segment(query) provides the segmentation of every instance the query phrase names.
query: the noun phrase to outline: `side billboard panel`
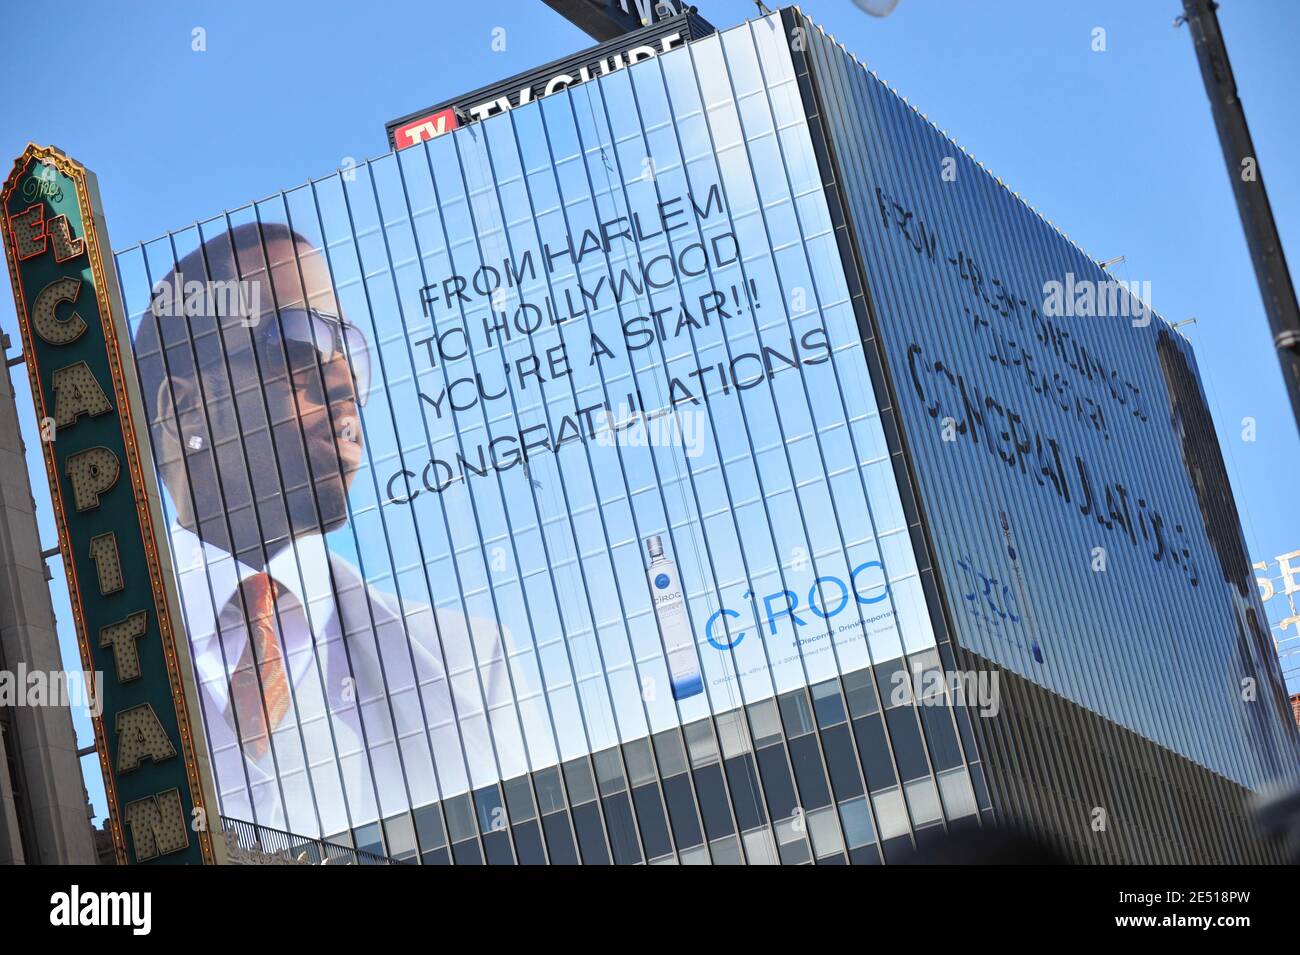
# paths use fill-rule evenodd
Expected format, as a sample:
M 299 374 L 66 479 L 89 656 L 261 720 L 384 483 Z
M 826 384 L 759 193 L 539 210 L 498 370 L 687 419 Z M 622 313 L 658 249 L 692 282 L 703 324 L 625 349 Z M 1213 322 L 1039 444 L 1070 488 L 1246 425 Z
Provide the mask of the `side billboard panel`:
M 802 31 L 873 307 L 874 315 L 958 644 L 1251 788 L 1296 770 L 1297 738 L 1286 709 L 1278 663 L 1249 564 L 1224 462 L 1190 344 L 1150 309 L 1151 285 L 1119 282 L 812 23 L 791 10 L 789 23 Z

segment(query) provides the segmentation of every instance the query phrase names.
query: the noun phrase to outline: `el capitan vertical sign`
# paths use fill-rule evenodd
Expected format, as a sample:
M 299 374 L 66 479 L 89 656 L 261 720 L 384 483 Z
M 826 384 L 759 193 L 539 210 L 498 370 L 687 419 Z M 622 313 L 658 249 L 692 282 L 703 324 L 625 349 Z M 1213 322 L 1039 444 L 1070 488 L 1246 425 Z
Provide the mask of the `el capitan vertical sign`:
M 129 339 L 93 174 L 54 148 L 32 145 L 19 157 L 0 194 L 4 240 L 83 667 L 103 674 L 101 715 L 94 718 L 96 744 L 104 776 L 113 838 L 119 863 L 213 863 L 221 860 L 222 844 L 210 831 L 220 827 L 155 477 L 148 455 L 146 421 L 129 353 Z

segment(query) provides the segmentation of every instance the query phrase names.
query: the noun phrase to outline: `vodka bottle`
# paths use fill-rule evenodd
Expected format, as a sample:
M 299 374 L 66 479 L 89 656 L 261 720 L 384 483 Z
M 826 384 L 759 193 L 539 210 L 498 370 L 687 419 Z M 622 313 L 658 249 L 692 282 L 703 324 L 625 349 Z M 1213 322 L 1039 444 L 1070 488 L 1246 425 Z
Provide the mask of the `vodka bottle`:
M 645 540 L 650 563 L 647 572 L 657 624 L 666 655 L 673 698 L 680 700 L 703 691 L 702 678 L 686 611 L 683 591 L 675 562 L 664 555 L 662 538 L 656 534 Z

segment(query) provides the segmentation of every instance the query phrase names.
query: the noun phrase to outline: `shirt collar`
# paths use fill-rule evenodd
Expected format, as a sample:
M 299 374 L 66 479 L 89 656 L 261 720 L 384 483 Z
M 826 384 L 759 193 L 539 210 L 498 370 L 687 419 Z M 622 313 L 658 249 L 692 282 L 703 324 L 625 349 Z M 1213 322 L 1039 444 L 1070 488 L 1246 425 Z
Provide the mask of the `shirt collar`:
M 261 571 L 202 539 L 186 528 L 174 523 L 170 529 L 173 554 L 189 637 L 193 646 L 196 664 L 202 676 L 224 685 L 226 679 L 217 632 L 216 617 L 234 596 L 241 582 Z M 321 644 L 336 616 L 329 550 L 320 534 L 314 532 L 294 538 L 291 545 L 282 548 L 271 558 L 265 570 L 278 584 L 293 594 L 307 613 L 313 637 Z M 233 668 L 242 648 L 225 647 Z

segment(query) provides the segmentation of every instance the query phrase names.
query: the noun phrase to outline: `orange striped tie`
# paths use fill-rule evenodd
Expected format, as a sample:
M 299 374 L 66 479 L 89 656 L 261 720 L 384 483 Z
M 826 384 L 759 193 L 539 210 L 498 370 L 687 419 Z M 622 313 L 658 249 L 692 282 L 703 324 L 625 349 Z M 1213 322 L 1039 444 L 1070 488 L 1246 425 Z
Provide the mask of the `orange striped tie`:
M 239 719 L 243 748 L 258 761 L 269 749 L 269 733 L 279 725 L 290 708 L 290 690 L 283 655 L 276 637 L 275 604 L 279 589 L 275 581 L 266 573 L 259 573 L 242 580 L 240 588 L 243 598 L 249 639 L 230 682 L 230 700 Z

